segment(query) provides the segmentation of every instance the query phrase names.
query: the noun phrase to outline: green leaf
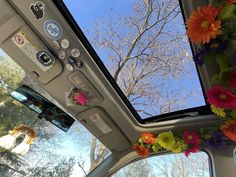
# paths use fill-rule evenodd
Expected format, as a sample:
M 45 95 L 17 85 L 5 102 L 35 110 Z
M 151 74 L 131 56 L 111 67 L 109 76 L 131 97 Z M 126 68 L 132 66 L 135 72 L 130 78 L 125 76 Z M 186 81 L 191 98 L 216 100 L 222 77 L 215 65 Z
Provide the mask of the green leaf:
M 152 148 L 153 151 L 156 152 L 160 151 L 162 147 L 157 143 L 153 145 Z
M 189 148 L 187 144 L 183 144 L 182 149 L 183 150 L 187 150 Z
M 210 64 L 214 62 L 215 60 L 215 54 L 211 53 L 207 53 L 205 59 L 204 57 L 204 61 L 206 64 Z
M 231 41 L 232 40 L 236 40 L 236 32 L 234 32 L 230 34 Z
M 225 69 L 229 68 L 229 65 L 227 57 L 225 54 L 219 54 L 221 55 L 216 55 L 216 62 L 218 63 L 220 70 L 225 70 Z
M 236 8 L 236 6 L 233 4 L 226 4 L 224 8 L 222 10 L 218 16 L 219 19 L 223 21 L 226 20 L 230 19 L 235 18 L 235 16 L 234 12 Z
M 214 7 L 218 7 L 223 4 L 224 4 L 225 0 L 217 0 L 219 1 L 214 1 L 213 4 Z
M 230 114 L 230 115 L 232 118 L 236 118 L 236 110 L 232 110 Z
M 220 83 L 220 80 L 218 74 L 216 74 L 212 76 L 211 79 L 211 83 L 212 85 L 216 85 Z

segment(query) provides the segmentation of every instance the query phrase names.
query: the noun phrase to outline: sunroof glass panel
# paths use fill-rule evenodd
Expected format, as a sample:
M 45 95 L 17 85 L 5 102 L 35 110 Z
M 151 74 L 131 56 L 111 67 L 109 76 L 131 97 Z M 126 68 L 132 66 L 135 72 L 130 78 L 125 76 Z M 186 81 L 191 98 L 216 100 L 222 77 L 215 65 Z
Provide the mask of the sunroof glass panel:
M 125 95 L 139 114 L 142 119 L 145 119 L 154 116 L 185 109 L 197 107 L 205 105 L 205 101 L 195 65 L 192 59 L 193 58 L 189 42 L 186 33 L 180 6 L 178 0 L 112 0 L 101 0 L 97 1 L 91 0 L 64 0 L 67 7 L 78 24 L 82 29 L 88 39 L 115 80 Z

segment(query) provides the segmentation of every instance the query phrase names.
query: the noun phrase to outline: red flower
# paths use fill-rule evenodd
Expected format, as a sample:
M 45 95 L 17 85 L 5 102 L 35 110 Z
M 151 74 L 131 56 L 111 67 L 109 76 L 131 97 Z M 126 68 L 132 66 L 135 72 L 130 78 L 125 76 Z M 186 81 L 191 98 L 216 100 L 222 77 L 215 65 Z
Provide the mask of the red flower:
M 232 94 L 232 92 L 228 90 L 226 90 L 221 86 L 217 86 L 219 85 L 215 86 L 214 86 L 207 91 L 207 97 L 208 97 L 207 101 L 211 104 L 219 108 L 229 109 L 233 109 L 236 108 L 236 96 Z
M 149 149 L 148 149 L 143 146 L 137 145 L 137 144 L 132 147 L 137 153 L 137 154 L 143 157 L 145 157 L 149 156 Z
M 221 130 L 222 130 L 225 136 L 231 140 L 236 142 L 236 121 L 232 120 L 225 122 L 225 124 L 221 126 Z
M 145 132 L 141 134 L 141 137 L 144 143 L 149 144 L 153 144 L 151 145 L 155 144 L 155 142 L 156 138 L 154 134 L 147 132 Z
M 214 7 L 210 4 L 207 5 L 202 7 L 199 7 L 197 10 L 193 11 L 190 17 L 187 21 L 186 23 L 187 27 L 187 34 L 192 42 L 197 43 L 195 44 L 204 43 L 202 44 L 207 43 L 213 38 L 213 39 L 217 37 L 215 36 L 222 34 L 222 31 L 220 30 L 221 26 L 221 21 L 219 20 L 215 20 L 215 17 L 218 15 L 219 11 L 218 9 Z
M 195 153 L 199 151 L 200 149 L 201 148 L 197 145 L 196 145 L 192 147 L 191 147 L 185 151 L 185 155 L 187 158 L 190 154 L 191 153 Z
M 228 77 L 229 85 L 231 88 L 232 89 L 236 89 L 236 72 L 232 72 L 228 74 Z
M 183 133 L 183 137 L 184 143 L 185 143 L 189 145 L 190 144 L 198 145 L 200 142 L 200 138 L 199 134 L 193 131 L 186 131 Z

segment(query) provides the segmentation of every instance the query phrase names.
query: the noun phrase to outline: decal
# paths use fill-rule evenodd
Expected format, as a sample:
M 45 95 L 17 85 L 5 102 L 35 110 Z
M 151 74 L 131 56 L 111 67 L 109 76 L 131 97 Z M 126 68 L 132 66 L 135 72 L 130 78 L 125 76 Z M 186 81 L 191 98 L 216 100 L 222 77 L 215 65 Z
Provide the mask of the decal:
M 62 27 L 61 26 L 57 21 L 53 20 L 47 20 L 46 22 L 45 20 L 44 26 L 44 30 L 45 32 L 48 36 L 49 37 L 54 40 L 58 40 L 62 37 L 63 33 Z
M 65 49 L 69 48 L 70 42 L 69 44 L 69 40 L 65 39 L 64 38 L 61 42 L 61 47 Z
M 66 64 L 66 68 L 71 71 L 75 70 L 74 69 L 72 65 L 70 64 Z
M 33 14 L 38 21 L 44 17 L 45 11 L 45 4 L 43 2 L 39 1 L 37 1 L 37 2 L 33 4 L 34 3 L 30 4 L 30 9 Z
M 79 49 L 75 48 L 71 50 L 71 54 L 74 58 L 78 58 L 80 56 L 80 52 Z
M 63 60 L 63 58 L 64 60 L 66 56 L 66 52 L 64 51 L 60 51 L 58 55 L 59 58 Z
M 70 57 L 68 59 L 68 63 L 70 63 L 72 65 L 76 64 L 76 60 L 74 58 Z
M 15 34 L 12 38 L 13 43 L 27 56 L 35 63 L 44 71 L 48 70 L 50 68 L 48 67 L 44 67 L 36 58 L 36 54 L 40 51 L 38 47 L 37 47 L 29 40 L 25 34 L 26 33 L 20 32 L 19 32 Z
M 25 41 L 23 37 L 22 36 L 17 34 L 17 35 L 14 36 L 14 40 L 17 45 L 19 46 L 23 46 Z
M 54 48 L 59 49 L 60 49 L 60 45 L 59 42 L 54 40 L 53 43 Z
M 95 114 L 91 116 L 90 119 L 104 134 L 110 133 L 112 130 L 110 126 L 105 122 L 99 114 Z

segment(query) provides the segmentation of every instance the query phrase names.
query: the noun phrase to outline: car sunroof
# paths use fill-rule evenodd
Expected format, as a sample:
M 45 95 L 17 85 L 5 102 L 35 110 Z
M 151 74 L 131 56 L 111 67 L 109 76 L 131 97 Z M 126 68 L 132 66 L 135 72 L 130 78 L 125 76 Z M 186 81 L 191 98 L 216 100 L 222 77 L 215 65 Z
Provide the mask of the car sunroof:
M 102 0 L 94 2 L 93 0 L 64 0 L 64 2 L 77 23 L 79 25 L 116 82 L 142 119 L 150 118 L 150 117 L 187 109 L 199 107 L 206 105 L 198 75 L 193 59 L 191 48 L 186 33 L 180 6 L 178 0 L 132 0 L 128 1 L 124 0 Z

